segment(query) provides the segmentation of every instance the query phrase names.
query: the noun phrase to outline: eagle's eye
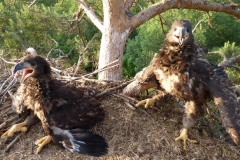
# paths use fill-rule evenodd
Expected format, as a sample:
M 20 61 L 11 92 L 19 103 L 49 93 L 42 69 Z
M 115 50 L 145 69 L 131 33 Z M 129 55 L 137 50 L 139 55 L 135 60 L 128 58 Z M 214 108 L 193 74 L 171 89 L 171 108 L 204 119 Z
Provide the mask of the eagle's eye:
M 174 28 L 174 31 L 178 30 L 176 29 L 178 28 Z
M 36 66 L 36 62 L 32 61 L 34 62 L 30 62 L 31 66 Z

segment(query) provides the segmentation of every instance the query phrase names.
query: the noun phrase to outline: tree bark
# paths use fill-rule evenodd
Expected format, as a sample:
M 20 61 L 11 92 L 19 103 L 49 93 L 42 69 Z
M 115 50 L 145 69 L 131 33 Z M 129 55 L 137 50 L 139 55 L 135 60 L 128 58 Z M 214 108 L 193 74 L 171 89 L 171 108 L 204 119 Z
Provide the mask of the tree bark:
M 111 80 L 120 80 L 122 77 L 122 58 L 125 46 L 126 40 L 130 33 L 130 28 L 128 25 L 127 20 L 128 22 L 127 17 L 125 13 L 124 5 L 124 1 L 120 0 L 103 0 L 104 14 L 104 30 L 103 28 L 101 43 L 99 61 L 99 68 L 103 68 L 105 65 L 110 63 L 113 61 L 118 60 L 118 67 L 99 73 L 98 78 L 99 79 L 104 80 L 102 79 Z

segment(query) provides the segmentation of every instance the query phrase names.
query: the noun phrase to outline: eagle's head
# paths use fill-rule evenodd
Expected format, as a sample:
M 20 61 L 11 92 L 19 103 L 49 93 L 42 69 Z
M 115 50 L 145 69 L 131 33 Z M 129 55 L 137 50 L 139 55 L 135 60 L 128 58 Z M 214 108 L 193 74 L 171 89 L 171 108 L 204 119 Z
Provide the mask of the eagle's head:
M 194 40 L 194 38 L 192 32 L 192 28 L 190 22 L 187 20 L 176 20 L 172 25 L 171 29 L 170 30 L 166 36 L 166 37 L 165 41 L 169 41 L 168 42 L 180 45 L 185 45 L 192 44 Z
M 43 57 L 36 55 L 30 55 L 26 57 L 25 57 L 22 62 L 21 62 L 14 66 L 13 73 L 15 73 L 19 70 L 23 70 L 23 74 L 21 79 L 21 83 L 25 81 L 26 79 L 30 77 L 37 78 L 41 77 L 43 75 L 50 75 L 51 73 L 51 69 L 48 63 Z

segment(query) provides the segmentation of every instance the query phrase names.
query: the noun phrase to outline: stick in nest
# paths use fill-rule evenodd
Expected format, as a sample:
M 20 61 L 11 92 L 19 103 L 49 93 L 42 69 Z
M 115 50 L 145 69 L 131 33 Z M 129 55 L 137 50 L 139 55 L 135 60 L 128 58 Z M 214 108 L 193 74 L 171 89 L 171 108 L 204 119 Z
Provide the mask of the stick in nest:
M 20 133 L 9 145 L 8 144 L 5 150 L 4 151 L 4 152 L 8 152 L 13 145 L 18 141 L 23 134 L 25 132 Z
M 125 103 L 130 109 L 135 110 L 136 109 L 135 104 L 136 103 L 140 102 L 139 101 L 125 95 L 121 94 L 112 94 L 113 96 L 123 99 Z M 141 108 L 139 108 L 140 111 L 144 113 L 147 117 L 152 118 L 153 118 L 147 111 Z
M 126 82 L 116 87 L 111 88 L 103 92 L 96 95 L 96 97 L 98 97 L 108 94 L 112 92 L 114 92 L 118 89 L 125 87 L 127 85 L 132 82 L 132 80 L 127 82 Z
M 0 125 L 0 129 L 4 128 L 7 124 L 12 122 L 16 120 L 18 117 L 19 116 L 14 116 L 14 117 L 5 121 Z

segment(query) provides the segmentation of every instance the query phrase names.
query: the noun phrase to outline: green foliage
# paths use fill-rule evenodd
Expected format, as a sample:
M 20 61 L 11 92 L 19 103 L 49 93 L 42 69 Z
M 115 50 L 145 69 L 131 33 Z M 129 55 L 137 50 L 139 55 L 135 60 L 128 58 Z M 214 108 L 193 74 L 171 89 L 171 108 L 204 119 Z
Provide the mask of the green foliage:
M 240 55 L 240 46 L 236 46 L 236 43 L 235 42 L 231 43 L 229 41 L 223 44 L 225 45 L 219 50 L 222 52 L 226 55 L 227 59 Z M 235 68 L 231 67 L 228 67 L 226 70 L 227 74 L 228 72 L 229 77 L 233 82 L 234 83 L 239 85 L 240 83 L 240 71 Z M 233 65 L 237 65 L 237 67 L 239 67 L 238 63 Z
M 79 3 L 75 1 L 55 0 L 51 1 L 45 0 L 38 0 L 30 9 L 28 8 L 30 3 L 15 0 L 13 1 L 3 0 L 0 4 L 0 50 L 4 51 L 4 57 L 7 58 L 21 57 L 22 56 L 19 52 L 23 51 L 29 47 L 33 47 L 41 54 L 45 56 L 52 50 L 50 57 L 58 57 L 66 54 L 70 54 L 70 58 L 71 64 L 77 63 L 79 57 L 79 53 L 83 51 L 84 47 L 91 39 L 95 34 L 99 34 L 99 32 L 93 24 L 87 21 L 85 17 L 81 22 L 75 21 L 70 29 L 70 23 L 72 19 L 72 15 L 78 10 Z M 83 67 L 89 67 L 96 66 L 96 58 L 99 51 L 100 39 L 99 35 L 95 40 L 94 45 L 89 45 L 87 52 L 84 56 L 84 62 Z M 33 2 L 29 0 L 26 2 Z
M 101 40 L 101 33 L 90 21 L 85 14 L 80 22 L 72 19 L 74 12 L 78 11 L 79 5 L 78 1 L 54 0 L 38 0 L 30 9 L 28 8 L 32 0 L 27 0 L 23 1 L 17 0 L 2 0 L 0 3 L 0 49 L 6 58 L 21 57 L 19 53 L 29 47 L 33 47 L 41 54 L 45 56 L 51 49 L 55 49 L 51 52 L 50 57 L 56 57 L 69 54 L 71 64 L 76 64 L 79 58 L 79 54 L 83 51 L 87 43 L 91 40 L 93 36 L 96 36 L 84 54 L 82 67 L 89 71 L 93 70 L 97 67 L 99 48 Z M 212 28 L 208 28 L 208 18 L 205 12 L 198 12 L 195 10 L 173 9 L 153 18 L 133 31 L 129 37 L 126 44 L 126 48 L 123 59 L 123 74 L 127 77 L 133 77 L 136 73 L 149 64 L 153 56 L 161 47 L 165 37 L 173 21 L 177 19 L 188 19 L 192 24 L 193 28 L 200 22 L 194 32 L 195 42 L 200 44 L 209 48 L 209 51 L 221 51 L 225 53 L 228 58 L 239 54 L 240 38 L 239 40 L 240 25 L 240 21 L 230 16 L 223 13 L 216 13 L 210 12 Z M 89 5 L 96 11 L 96 15 L 103 20 L 103 8 L 101 0 L 86 0 Z M 151 5 L 150 1 L 142 0 L 138 0 L 131 8 L 131 13 L 136 14 Z M 239 78 L 237 70 L 229 67 L 227 71 L 236 84 Z M 206 57 L 213 63 L 217 64 L 223 60 L 218 54 L 212 54 Z M 71 26 L 69 22 L 73 22 Z
M 225 42 L 223 47 L 214 47 L 212 50 L 217 53 L 218 51 L 224 53 L 227 59 L 237 56 L 240 54 L 240 46 L 237 46 L 235 42 L 231 43 L 228 41 L 229 42 Z M 240 73 L 238 69 L 231 67 L 229 67 L 225 69 L 225 70 L 229 76 L 229 77 L 233 82 L 235 84 L 240 84 Z M 216 65 L 218 65 L 224 59 L 218 54 L 208 54 L 206 57 L 210 62 Z M 238 68 L 238 63 L 237 66 Z
M 225 42 L 230 41 L 231 43 L 234 42 L 238 45 L 240 45 L 240 41 L 239 34 L 238 34 L 240 31 L 239 24 L 240 26 L 240 20 L 238 20 L 231 16 L 223 13 L 211 13 L 211 22 L 213 27 L 211 28 L 207 28 L 205 32 L 203 34 L 205 37 L 205 45 L 210 48 L 223 46 Z
M 151 60 L 153 56 L 158 50 L 160 45 L 163 41 L 164 39 L 164 35 L 160 33 L 162 32 L 158 20 L 154 18 L 145 24 L 141 26 L 136 30 L 137 34 L 134 38 L 130 39 L 131 38 L 128 39 L 126 49 L 126 53 L 124 54 L 123 65 L 123 73 L 125 76 L 132 77 L 139 71 L 143 68 L 148 65 Z

